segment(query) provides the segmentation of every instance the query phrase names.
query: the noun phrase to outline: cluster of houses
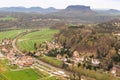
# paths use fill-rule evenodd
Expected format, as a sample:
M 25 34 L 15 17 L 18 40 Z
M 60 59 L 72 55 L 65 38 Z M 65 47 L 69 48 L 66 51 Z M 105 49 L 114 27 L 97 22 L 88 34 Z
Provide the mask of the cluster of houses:
M 3 40 L 0 46 L 0 59 L 8 59 L 10 63 L 10 65 L 17 65 L 21 68 L 26 66 L 30 66 L 34 63 L 35 59 L 34 59 L 30 56 L 21 54 L 17 54 L 15 49 L 11 47 L 13 46 L 9 45 L 11 44 L 11 40 L 10 39 L 7 39 Z
M 100 64 L 100 60 L 92 58 L 92 59 L 88 57 L 84 56 L 80 56 L 79 52 L 78 51 L 74 51 L 73 54 L 73 59 L 75 63 L 81 63 L 81 64 L 86 61 L 92 61 L 90 62 L 94 65 L 99 65 Z
M 1 41 L 0 46 L 5 45 L 11 44 L 12 40 L 8 38 L 5 38 L 5 39 Z
M 26 55 L 24 55 L 18 54 L 20 55 L 13 54 L 9 54 L 8 53 L 7 58 L 10 62 L 10 65 L 17 65 L 21 68 L 24 67 L 28 66 L 27 67 L 32 65 L 35 61 L 35 59 L 30 56 Z
M 120 77 L 120 66 L 119 65 L 115 65 L 115 67 L 114 65 L 111 71 L 111 73 L 115 76 Z
M 5 58 L 5 54 L 9 52 L 9 46 L 7 45 L 10 45 L 12 41 L 13 40 L 9 39 L 5 38 L 5 39 L 0 41 L 0 59 L 4 59 Z M 3 53 L 4 53 L 4 54 L 3 55 Z
M 61 20 L 56 18 L 54 19 L 50 18 L 46 19 L 39 18 L 37 19 L 32 19 L 33 22 L 38 21 L 59 21 Z
M 39 56 L 41 54 L 47 54 L 50 50 L 54 49 L 58 49 L 63 48 L 61 45 L 61 44 L 53 42 L 55 41 L 51 42 L 47 42 L 47 40 L 44 44 L 43 42 L 40 48 L 40 50 L 39 48 L 35 55 Z
M 115 31 L 117 32 L 113 32 L 113 35 L 118 39 L 116 40 L 120 40 L 120 31 Z
M 52 42 L 48 42 L 46 43 L 48 48 L 48 50 L 54 49 L 57 48 L 57 49 L 60 48 L 64 48 L 60 45 L 62 44 L 56 43 L 54 41 Z
M 35 61 L 35 59 L 30 56 L 21 54 L 16 54 L 16 51 L 12 48 L 9 50 L 8 51 L 5 47 L 5 51 L 3 48 L 1 51 L 2 52 L 4 51 L 3 56 L 4 54 L 4 58 L 6 58 L 10 61 L 10 65 L 17 65 L 21 68 L 27 66 L 31 66 Z M 6 52 L 6 50 L 7 50 L 7 51 Z M 2 53 L 1 53 L 1 54 L 2 54 Z
M 73 53 L 73 59 L 75 63 L 79 63 L 78 62 L 82 63 L 86 61 L 92 61 L 90 62 L 94 65 L 99 65 L 100 63 L 101 62 L 97 59 L 91 58 L 93 59 L 87 58 L 84 56 L 80 57 L 79 52 L 75 51 Z M 120 66 L 118 65 L 114 65 L 112 69 L 111 68 L 111 73 L 115 76 L 120 77 Z M 120 50 L 119 48 L 119 52 L 120 54 Z
M 84 63 L 87 61 L 92 62 L 90 63 L 96 66 L 100 64 L 100 60 L 98 59 L 91 58 L 84 56 L 80 56 L 79 52 L 78 51 L 74 51 L 73 53 L 73 57 L 69 59 L 72 61 L 76 64 L 79 63 L 83 64 Z M 120 66 L 118 65 L 114 65 L 112 69 L 111 68 L 111 73 L 116 76 L 119 77 L 120 77 Z M 61 60 L 65 62 L 67 65 L 67 58 L 64 57 L 59 54 L 57 55 L 57 59 Z M 73 65 L 69 63 L 68 65 Z M 120 52 L 120 51 L 119 50 L 119 52 Z
M 10 65 L 17 65 L 21 68 L 26 66 L 30 66 L 34 63 L 35 63 L 36 60 L 32 57 L 28 55 L 18 54 L 16 54 L 16 50 L 14 50 L 14 47 L 13 49 L 11 45 L 10 45 L 12 41 L 9 39 L 4 39 L 0 44 L 0 59 L 2 59 L 6 58 L 10 61 Z M 100 60 L 98 59 L 91 58 L 84 56 L 80 56 L 79 52 L 78 51 L 74 51 L 72 57 L 68 59 L 70 60 L 77 64 L 77 63 L 81 63 L 82 64 L 87 61 L 92 62 L 90 63 L 94 65 L 98 65 L 100 64 Z M 42 44 L 42 48 L 43 47 L 41 51 L 36 52 L 35 55 L 39 56 L 41 53 L 47 53 L 51 50 L 54 49 L 58 49 L 58 50 L 64 47 L 62 46 L 58 43 L 55 43 L 54 41 L 52 42 L 47 42 L 44 44 Z M 116 76 L 120 76 L 120 74 L 117 73 L 120 73 L 120 66 L 116 65 L 112 68 L 111 73 L 114 74 Z M 67 63 L 68 58 L 64 57 L 66 56 L 62 56 L 59 54 L 55 57 L 58 59 Z M 118 54 L 120 54 L 120 48 L 118 51 Z M 71 65 L 70 62 L 69 65 Z
M 67 63 L 67 61 L 68 59 L 76 64 L 81 63 L 82 64 L 86 62 L 90 62 L 94 65 L 99 65 L 100 64 L 100 60 L 92 58 L 91 58 L 84 56 L 80 56 L 79 52 L 78 51 L 74 51 L 72 57 L 71 58 L 67 58 L 63 56 L 62 56 L 59 54 L 56 56 L 58 60 L 59 60 L 63 61 Z M 69 63 L 69 65 L 70 65 L 70 64 Z

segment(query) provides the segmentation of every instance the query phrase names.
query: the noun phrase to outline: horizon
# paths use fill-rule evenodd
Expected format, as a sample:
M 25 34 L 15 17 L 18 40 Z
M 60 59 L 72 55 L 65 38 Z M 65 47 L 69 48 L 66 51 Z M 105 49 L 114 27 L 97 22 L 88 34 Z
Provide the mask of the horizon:
M 22 6 L 10 6 L 8 7 L 0 7 L 1 8 L 13 8 L 11 7 L 15 8 L 13 7 L 17 8 L 16 7 L 26 8 L 29 9 L 27 8 L 37 7 L 45 9 L 51 8 L 60 9 L 52 6 L 47 7 L 35 6 L 28 7 Z M 111 10 L 109 9 L 119 10 L 120 12 L 120 9 L 108 8 L 91 8 L 91 6 L 89 7 L 93 10 Z M 70 5 L 66 6 L 65 8 L 60 8 L 63 9 L 65 9 L 69 6 L 71 6 L 71 5 Z M 87 6 L 85 5 L 78 5 L 81 6 Z M 73 5 L 72 6 L 75 6 L 77 5 Z
M 34 7 L 39 7 L 46 8 L 53 7 L 57 9 L 65 9 L 67 6 L 72 5 L 81 5 L 90 6 L 92 10 L 93 9 L 115 9 L 120 10 L 120 4 L 119 6 L 120 1 L 116 0 L 108 0 L 110 1 L 106 0 L 107 1 L 101 0 L 90 0 L 92 1 L 88 0 L 83 0 L 85 1 L 81 0 L 77 1 L 73 0 L 68 0 L 70 1 L 65 0 L 67 1 L 61 0 L 52 1 L 50 0 L 43 0 L 45 1 L 41 0 L 37 1 L 38 0 L 23 0 L 25 1 L 21 0 L 22 1 L 16 0 L 11 0 L 7 1 L 9 0 L 3 0 L 5 1 L 0 1 L 0 8 L 7 7 L 23 7 L 27 8 Z

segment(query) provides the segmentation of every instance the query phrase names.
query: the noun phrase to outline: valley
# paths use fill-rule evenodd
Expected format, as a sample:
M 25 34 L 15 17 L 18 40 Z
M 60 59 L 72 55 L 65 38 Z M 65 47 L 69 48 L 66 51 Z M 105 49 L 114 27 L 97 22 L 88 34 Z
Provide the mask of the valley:
M 0 80 L 120 80 L 120 11 L 113 9 L 103 10 L 93 9 L 89 6 L 79 5 L 70 5 L 63 9 L 58 9 L 51 7 L 50 8 L 32 7 L 27 8 L 21 7 L 8 7 L 0 8 Z

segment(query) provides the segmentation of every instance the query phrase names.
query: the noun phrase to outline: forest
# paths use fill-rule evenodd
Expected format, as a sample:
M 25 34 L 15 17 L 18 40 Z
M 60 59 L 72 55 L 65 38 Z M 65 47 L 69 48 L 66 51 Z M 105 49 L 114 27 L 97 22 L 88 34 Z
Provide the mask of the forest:
M 120 31 L 120 25 L 118 24 L 120 21 L 120 20 L 113 20 L 108 22 L 102 23 L 95 25 L 90 25 L 92 26 L 86 25 L 71 25 L 66 28 L 62 29 L 59 30 L 61 30 L 60 33 L 55 35 L 55 37 L 56 41 L 60 42 L 63 46 L 69 49 L 71 50 L 69 51 L 75 52 L 73 51 L 77 51 L 81 54 L 79 55 L 83 55 L 91 58 L 99 59 L 101 61 L 101 65 L 100 63 L 99 68 L 101 68 L 105 70 L 111 70 L 111 68 L 115 65 L 120 65 L 120 35 L 119 37 Z

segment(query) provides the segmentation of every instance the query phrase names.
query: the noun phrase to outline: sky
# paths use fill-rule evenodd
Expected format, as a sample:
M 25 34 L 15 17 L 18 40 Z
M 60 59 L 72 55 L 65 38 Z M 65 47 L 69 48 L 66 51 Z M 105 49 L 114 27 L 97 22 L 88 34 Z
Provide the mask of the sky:
M 91 6 L 92 9 L 116 9 L 120 10 L 120 0 L 0 0 L 0 7 L 15 7 L 19 6 L 28 7 L 44 7 L 42 8 L 54 7 L 59 9 L 63 9 L 67 7 L 69 5 L 82 5 Z

